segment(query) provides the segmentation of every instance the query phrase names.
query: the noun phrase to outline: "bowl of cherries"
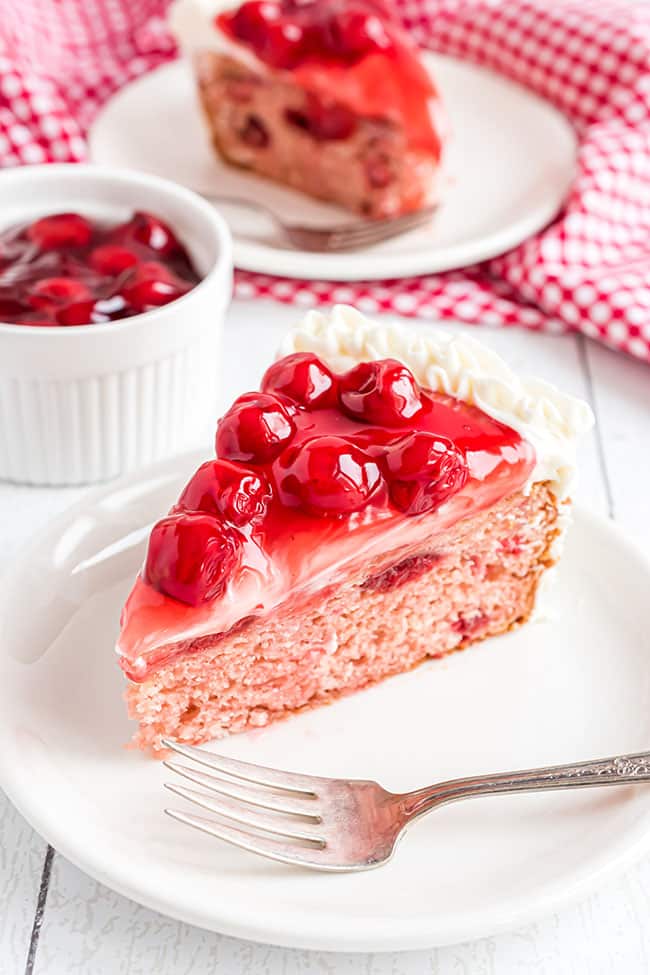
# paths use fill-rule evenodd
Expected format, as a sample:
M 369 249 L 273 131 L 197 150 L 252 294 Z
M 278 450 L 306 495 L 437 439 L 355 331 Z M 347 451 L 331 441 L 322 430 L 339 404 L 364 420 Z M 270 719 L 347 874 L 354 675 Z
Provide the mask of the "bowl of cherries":
M 76 164 L 25 167 L 4 173 L 0 182 L 0 479 L 36 484 L 79 484 L 104 480 L 202 441 L 215 428 L 221 330 L 232 287 L 231 239 L 226 224 L 210 204 L 184 188 L 150 175 Z

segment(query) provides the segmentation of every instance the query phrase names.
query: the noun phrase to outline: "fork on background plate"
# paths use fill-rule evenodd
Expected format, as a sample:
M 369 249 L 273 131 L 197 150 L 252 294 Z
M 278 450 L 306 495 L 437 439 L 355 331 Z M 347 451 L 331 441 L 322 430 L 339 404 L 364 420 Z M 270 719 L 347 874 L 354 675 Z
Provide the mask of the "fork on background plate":
M 206 791 L 165 783 L 171 792 L 213 813 L 213 819 L 169 809 L 164 810 L 172 818 L 244 849 L 278 861 L 325 871 L 360 871 L 380 866 L 392 858 L 397 842 L 410 823 L 439 806 L 455 800 L 499 794 L 599 786 L 626 785 L 650 781 L 650 752 L 544 768 L 450 780 L 404 794 L 391 794 L 374 781 L 327 778 L 272 769 L 218 755 L 199 748 L 164 739 L 162 745 L 210 771 L 165 760 L 166 767 Z
M 285 238 L 298 250 L 331 253 L 363 249 L 420 227 L 429 222 L 437 207 L 433 205 L 392 218 L 373 220 L 357 220 L 335 225 L 321 227 L 291 223 L 284 220 L 273 210 L 255 201 L 237 197 L 221 196 L 205 193 L 200 193 L 204 198 L 215 204 L 226 204 L 251 209 L 261 213 L 270 220 Z

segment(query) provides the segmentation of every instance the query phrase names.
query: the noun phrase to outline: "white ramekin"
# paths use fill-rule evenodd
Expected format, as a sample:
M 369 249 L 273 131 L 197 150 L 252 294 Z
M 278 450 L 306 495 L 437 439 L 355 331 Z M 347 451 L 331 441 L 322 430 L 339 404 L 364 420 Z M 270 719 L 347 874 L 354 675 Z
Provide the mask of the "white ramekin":
M 223 319 L 232 291 L 232 254 L 230 234 L 225 223 L 211 205 L 193 193 L 166 180 L 131 171 L 76 164 L 25 167 L 0 173 L 0 229 L 50 213 L 72 211 L 114 221 L 126 220 L 135 210 L 147 210 L 169 223 L 190 254 L 203 280 L 188 294 L 166 306 L 116 322 L 69 328 L 0 324 L 0 479 L 40 485 L 72 485 L 104 480 L 193 445 L 208 442 L 216 421 L 219 356 Z

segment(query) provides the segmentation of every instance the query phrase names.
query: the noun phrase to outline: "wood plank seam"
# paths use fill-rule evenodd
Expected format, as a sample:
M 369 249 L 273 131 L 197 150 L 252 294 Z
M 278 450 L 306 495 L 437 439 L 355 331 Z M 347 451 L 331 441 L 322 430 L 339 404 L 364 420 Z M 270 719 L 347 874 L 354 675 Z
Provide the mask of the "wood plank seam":
M 54 848 L 48 844 L 44 859 L 38 896 L 30 939 L 25 969 L 25 975 L 33 975 L 40 934 L 45 912 L 53 862 L 55 853 Z

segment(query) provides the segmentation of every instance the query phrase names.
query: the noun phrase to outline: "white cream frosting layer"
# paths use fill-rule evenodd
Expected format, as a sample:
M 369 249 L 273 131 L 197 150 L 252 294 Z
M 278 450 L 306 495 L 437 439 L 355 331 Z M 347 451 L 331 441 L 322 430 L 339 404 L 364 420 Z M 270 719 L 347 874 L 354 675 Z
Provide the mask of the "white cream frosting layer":
M 578 438 L 590 429 L 594 421 L 591 409 L 585 402 L 561 392 L 552 385 L 539 379 L 518 377 L 499 355 L 474 339 L 438 329 L 418 329 L 395 323 L 372 322 L 351 306 L 335 305 L 329 313 L 310 311 L 299 325 L 287 334 L 279 350 L 279 356 L 302 351 L 313 352 L 337 372 L 349 369 L 360 362 L 390 357 L 401 361 L 411 369 L 419 383 L 429 389 L 448 394 L 478 407 L 487 414 L 514 429 L 535 448 L 536 464 L 529 482 L 550 481 L 557 498 L 563 500 L 569 496 L 577 472 L 576 447 Z
M 184 54 L 191 58 L 196 51 L 210 51 L 232 57 L 258 73 L 265 73 L 267 68 L 256 56 L 252 50 L 235 42 L 224 34 L 215 23 L 215 18 L 220 14 L 238 6 L 239 0 L 174 0 L 169 9 L 168 18 L 169 26 Z

